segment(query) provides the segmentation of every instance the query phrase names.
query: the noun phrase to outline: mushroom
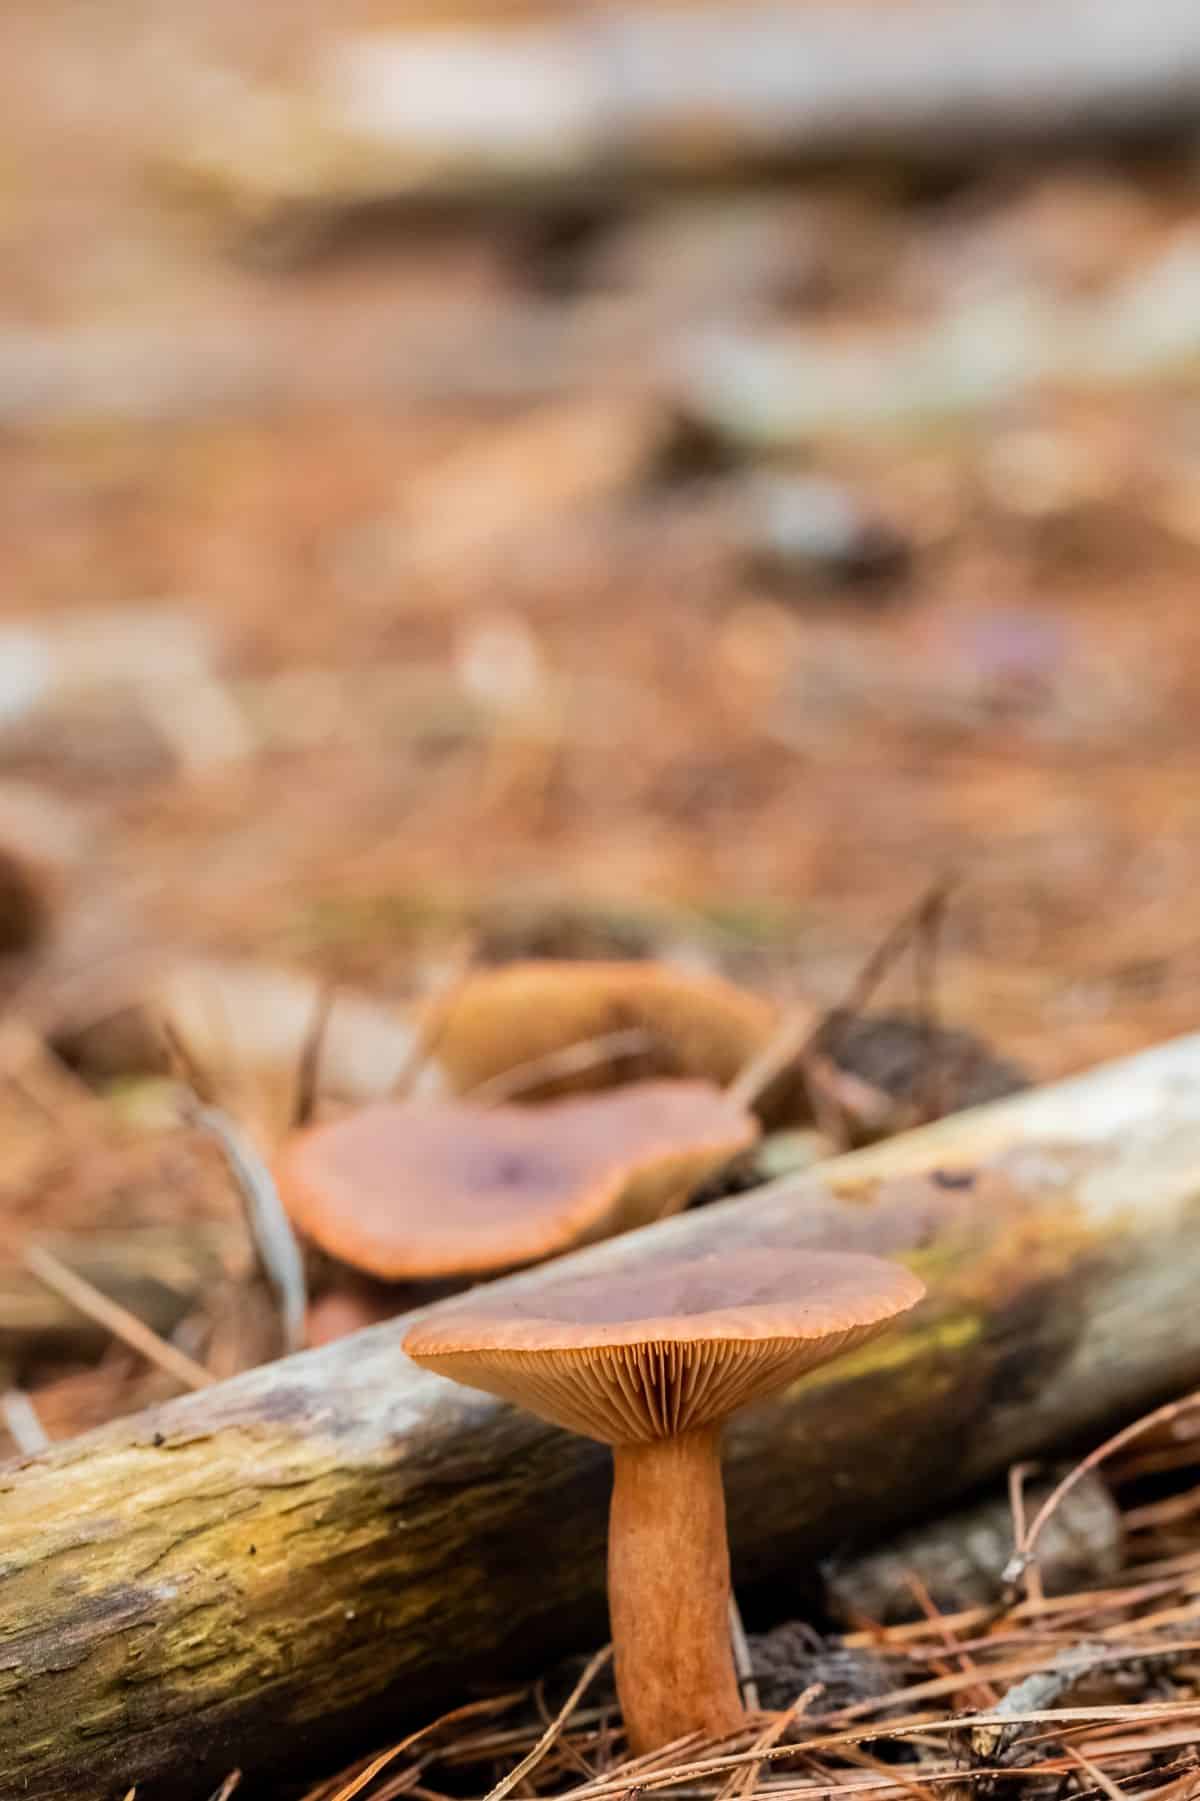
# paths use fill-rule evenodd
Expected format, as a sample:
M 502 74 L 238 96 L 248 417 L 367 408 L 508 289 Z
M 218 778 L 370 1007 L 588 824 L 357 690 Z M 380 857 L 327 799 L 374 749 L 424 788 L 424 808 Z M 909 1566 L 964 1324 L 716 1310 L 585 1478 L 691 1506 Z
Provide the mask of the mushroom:
M 537 1261 L 675 1212 L 705 1177 L 755 1141 L 759 1129 L 754 1117 L 706 1082 L 662 1080 L 531 1107 L 485 1107 L 455 1101 L 381 1104 L 297 1134 L 284 1148 L 278 1161 L 279 1187 L 291 1217 L 320 1249 L 366 1273 L 391 1281 L 478 1277 Z
M 307 1347 L 313 1348 L 328 1344 L 392 1317 L 401 1309 L 393 1297 L 354 1285 L 336 1287 L 323 1294 L 309 1305 L 306 1317 L 305 1332 Z
M 650 1043 L 640 1065 L 647 1073 L 708 1080 L 724 1087 L 762 1048 L 780 1023 L 776 1005 L 723 979 L 657 962 L 525 961 L 474 973 L 431 1016 L 432 1057 L 425 1082 L 439 1081 L 461 1095 L 520 1066 L 536 1064 L 568 1049 L 628 1029 L 643 1029 Z M 541 1094 L 610 1086 L 621 1077 L 611 1069 L 553 1078 L 537 1091 Z
M 524 1407 L 545 1419 L 612 1447 L 614 1468 L 608 1555 L 608 1591 L 617 1685 L 631 1751 L 639 1755 L 695 1731 L 718 1737 L 736 1729 L 744 1717 L 729 1638 L 729 1567 L 719 1446 L 720 1428 L 730 1415 L 872 1337 L 921 1298 L 924 1286 L 908 1270 L 867 1255 L 755 1248 L 518 1289 L 446 1305 L 411 1327 L 403 1348 L 421 1366 Z

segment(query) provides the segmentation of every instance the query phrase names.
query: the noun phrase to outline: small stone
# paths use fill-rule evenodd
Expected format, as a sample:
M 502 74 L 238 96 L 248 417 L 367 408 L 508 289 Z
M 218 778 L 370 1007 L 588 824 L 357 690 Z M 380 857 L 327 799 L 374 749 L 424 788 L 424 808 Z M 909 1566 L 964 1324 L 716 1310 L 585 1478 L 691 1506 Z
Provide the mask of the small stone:
M 766 476 L 752 482 L 746 501 L 745 543 L 751 565 L 771 582 L 791 589 L 819 581 L 874 591 L 901 578 L 911 564 L 911 547 L 901 532 L 844 484 L 820 476 Z
M 822 1711 L 832 1711 L 880 1698 L 892 1687 L 885 1664 L 869 1650 L 841 1645 L 836 1638 L 825 1639 L 806 1623 L 792 1621 L 750 1638 L 751 1660 L 763 1708 L 777 1712 L 789 1707 L 799 1694 L 816 1682 L 822 1685 L 820 1703 Z

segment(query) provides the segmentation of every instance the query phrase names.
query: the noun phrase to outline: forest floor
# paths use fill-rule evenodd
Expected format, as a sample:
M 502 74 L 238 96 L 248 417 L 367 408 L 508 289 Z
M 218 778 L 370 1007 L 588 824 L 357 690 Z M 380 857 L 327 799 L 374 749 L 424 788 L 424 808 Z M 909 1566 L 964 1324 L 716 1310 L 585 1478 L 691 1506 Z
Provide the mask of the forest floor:
M 0 61 L 0 843 L 46 882 L 50 924 L 0 926 L 4 1019 L 0 1244 L 14 1257 L 32 1235 L 237 1216 L 217 1154 L 185 1130 L 149 1131 L 121 1085 L 59 1061 L 63 1040 L 126 995 L 141 953 L 213 954 L 296 968 L 407 1005 L 461 955 L 657 955 L 709 966 L 791 1002 L 836 1006 L 888 929 L 936 880 L 956 883 L 936 951 L 939 1011 L 1045 1080 L 1196 1027 L 1199 1016 L 1200 395 L 1194 363 L 1122 341 L 1133 376 L 1084 384 L 1048 378 L 980 406 L 895 404 L 888 429 L 864 429 L 852 407 L 781 445 L 722 430 L 698 370 L 712 333 L 852 357 L 963 326 L 964 356 L 980 355 L 995 298 L 1082 313 L 1144 283 L 1144 331 L 1187 304 L 1200 231 L 1200 178 L 1192 153 L 1014 158 L 933 180 L 880 169 L 562 202 L 542 213 L 464 210 L 419 219 L 359 212 L 306 240 L 273 242 L 167 179 L 178 119 L 204 104 L 204 67 L 236 65 L 248 80 L 287 80 L 328 27 L 320 9 L 110 5 L 100 47 L 73 6 L 25 3 L 5 19 L 20 49 Z M 58 1437 L 174 1389 L 120 1346 L 34 1385 L 42 1425 Z M 984 1693 L 973 1650 L 937 1641 L 895 1655 Z M 1154 1546 L 1145 1563 L 1194 1582 L 1195 1539 Z M 1194 1773 L 1167 1733 L 1159 1794 Z M 902 1766 L 908 1794 L 950 1781 L 932 1752 L 930 1769 Z M 901 969 L 878 998 L 911 1006 L 912 978 Z M 561 1768 L 593 1757 L 593 1720 Z M 1071 1751 L 1044 1769 L 1045 1793 L 1073 1767 Z M 524 1724 L 502 1742 L 507 1756 L 533 1742 Z

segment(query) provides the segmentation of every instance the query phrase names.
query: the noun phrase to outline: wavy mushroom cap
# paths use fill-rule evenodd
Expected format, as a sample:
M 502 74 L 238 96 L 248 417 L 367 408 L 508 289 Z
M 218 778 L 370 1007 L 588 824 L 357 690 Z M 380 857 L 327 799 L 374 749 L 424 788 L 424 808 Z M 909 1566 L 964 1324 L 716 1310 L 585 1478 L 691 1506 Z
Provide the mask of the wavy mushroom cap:
M 334 1257 L 385 1279 L 434 1279 L 493 1273 L 550 1257 L 578 1244 L 657 1218 L 683 1202 L 693 1187 L 757 1137 L 757 1121 L 709 1083 L 654 1082 L 534 1107 L 482 1107 L 459 1101 L 379 1105 L 297 1135 L 283 1151 L 278 1169 L 281 1193 L 293 1219 L 311 1240 Z
M 878 1258 L 848 1253 L 763 1249 L 710 1255 L 666 1266 L 537 1285 L 537 1289 L 449 1305 L 410 1329 L 403 1348 L 421 1366 L 510 1401 L 575 1432 L 613 1444 L 644 1442 L 717 1425 L 744 1404 L 766 1395 L 876 1335 L 924 1296 L 924 1285 L 909 1271 Z
M 778 1024 L 778 1010 L 770 1001 L 722 979 L 652 962 L 544 961 L 520 962 L 470 975 L 443 1010 L 437 1011 L 434 1062 L 456 1092 L 464 1093 L 515 1068 L 614 1032 L 641 1028 L 650 1041 L 643 1064 L 657 1073 L 727 1084 L 761 1049 Z M 602 1087 L 614 1077 L 592 1070 L 583 1075 L 548 1078 L 545 1093 Z

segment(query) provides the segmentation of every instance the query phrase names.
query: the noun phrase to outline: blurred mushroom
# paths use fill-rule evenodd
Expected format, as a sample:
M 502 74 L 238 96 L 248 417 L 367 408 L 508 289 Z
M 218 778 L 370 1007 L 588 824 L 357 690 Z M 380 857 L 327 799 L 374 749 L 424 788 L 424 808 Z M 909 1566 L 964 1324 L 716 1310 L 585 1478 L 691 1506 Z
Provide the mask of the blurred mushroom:
M 645 1060 L 653 1074 L 701 1078 L 726 1085 L 765 1043 L 778 1024 L 778 1011 L 769 1001 L 721 979 L 651 962 L 527 961 L 473 975 L 462 986 L 439 1025 L 433 1050 L 435 1068 L 457 1093 L 464 1093 L 519 1064 L 531 1063 L 575 1045 L 630 1028 L 644 1029 L 652 1045 Z M 612 1079 L 613 1071 L 591 1072 L 582 1085 L 595 1088 Z M 578 1080 L 544 1085 L 543 1094 L 582 1084 Z
M 356 1287 L 335 1287 L 310 1304 L 306 1317 L 306 1343 L 311 1348 L 327 1344 L 389 1318 L 402 1309 L 401 1302 L 388 1299 L 376 1292 Z
M 646 1752 L 697 1730 L 714 1737 L 735 1730 L 744 1718 L 729 1638 L 729 1568 L 719 1447 L 719 1430 L 729 1415 L 873 1336 L 922 1297 L 923 1284 L 901 1267 L 862 1255 L 751 1249 L 469 1300 L 440 1310 L 409 1329 L 404 1348 L 422 1366 L 527 1408 L 551 1422 L 613 1446 L 614 1477 L 609 1546 L 609 1600 L 617 1684 L 631 1751 Z
M 600 1095 L 561 1100 L 537 1108 L 476 1106 L 462 1101 L 379 1105 L 298 1134 L 283 1148 L 278 1171 L 281 1192 L 293 1220 L 320 1249 L 355 1268 L 386 1280 L 431 1280 L 485 1275 L 552 1257 L 584 1242 L 613 1235 L 676 1211 L 707 1176 L 757 1139 L 755 1118 L 706 1082 L 639 1083 Z

